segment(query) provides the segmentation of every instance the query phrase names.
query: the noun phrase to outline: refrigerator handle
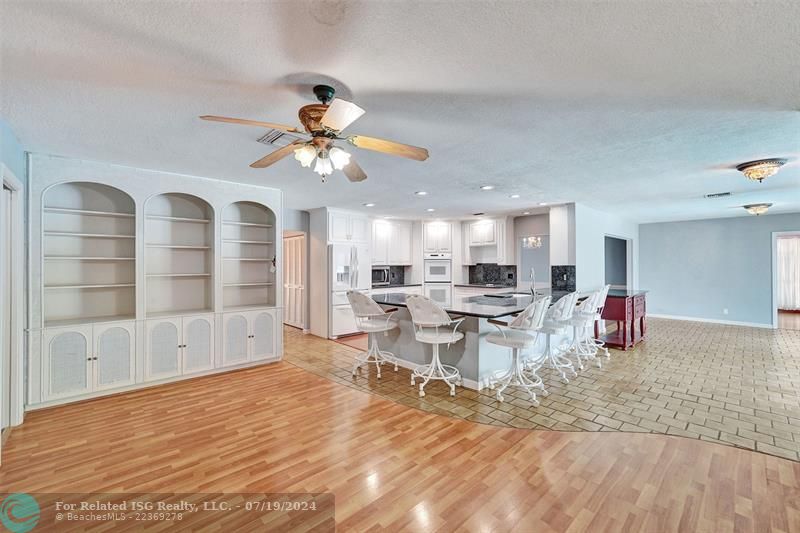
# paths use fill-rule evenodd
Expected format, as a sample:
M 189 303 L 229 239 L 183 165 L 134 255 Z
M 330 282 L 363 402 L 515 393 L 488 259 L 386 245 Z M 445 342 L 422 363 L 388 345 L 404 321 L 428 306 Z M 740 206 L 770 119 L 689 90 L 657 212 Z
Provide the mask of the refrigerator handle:
M 350 288 L 351 290 L 355 288 L 354 285 L 354 249 L 351 245 L 349 263 L 350 273 L 349 280 L 350 284 Z
M 356 289 L 360 286 L 358 285 L 359 281 L 359 273 L 358 248 L 354 247 L 353 246 L 354 268 L 353 270 L 355 279 L 353 288 Z

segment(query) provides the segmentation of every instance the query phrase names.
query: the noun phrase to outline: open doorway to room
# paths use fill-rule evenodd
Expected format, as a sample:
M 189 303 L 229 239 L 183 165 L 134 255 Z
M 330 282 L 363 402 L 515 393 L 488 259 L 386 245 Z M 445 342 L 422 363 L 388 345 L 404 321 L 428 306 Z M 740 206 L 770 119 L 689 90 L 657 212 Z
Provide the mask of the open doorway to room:
M 800 232 L 795 233 L 782 233 L 776 234 L 775 243 L 775 259 L 773 283 L 773 305 L 775 306 L 773 324 L 780 329 L 787 329 L 800 330 Z
M 629 267 L 630 259 L 629 240 L 605 235 L 605 284 L 610 285 L 612 288 L 623 289 L 630 287 L 630 274 L 631 270 Z
M 284 313 L 283 320 L 286 325 L 305 330 L 307 329 L 306 316 L 306 302 L 307 298 L 306 279 L 306 236 L 304 232 L 289 231 L 284 232 L 283 243 L 284 273 L 283 277 L 284 299 Z

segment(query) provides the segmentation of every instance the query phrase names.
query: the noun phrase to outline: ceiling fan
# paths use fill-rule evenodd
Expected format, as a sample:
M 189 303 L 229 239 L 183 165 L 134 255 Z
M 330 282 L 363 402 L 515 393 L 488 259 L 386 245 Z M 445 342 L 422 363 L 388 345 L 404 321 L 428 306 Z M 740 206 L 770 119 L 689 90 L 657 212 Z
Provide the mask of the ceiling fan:
M 353 103 L 338 98 L 334 99 L 335 89 L 326 85 L 317 85 L 312 90 L 321 103 L 307 105 L 300 108 L 298 114 L 305 131 L 296 127 L 281 124 L 244 119 L 207 115 L 199 117 L 205 120 L 255 126 L 279 130 L 303 137 L 276 150 L 249 166 L 256 168 L 264 168 L 284 158 L 292 152 L 303 167 L 309 167 L 316 160 L 314 171 L 318 173 L 324 182 L 334 169 L 341 170 L 351 182 L 359 182 L 368 178 L 361 168 L 344 149 L 335 145 L 335 141 L 342 141 L 359 148 L 376 151 L 421 161 L 426 160 L 429 155 L 427 149 L 377 138 L 358 135 L 340 136 L 343 130 L 366 112 Z

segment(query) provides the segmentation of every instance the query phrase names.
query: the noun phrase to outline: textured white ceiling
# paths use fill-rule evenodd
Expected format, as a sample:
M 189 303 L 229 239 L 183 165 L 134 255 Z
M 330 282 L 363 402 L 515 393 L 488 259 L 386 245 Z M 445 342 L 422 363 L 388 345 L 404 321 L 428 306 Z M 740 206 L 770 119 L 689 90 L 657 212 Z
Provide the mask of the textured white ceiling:
M 435 207 L 437 216 L 460 216 L 477 211 L 520 212 L 541 202 L 579 201 L 601 209 L 623 211 L 639 222 L 742 214 L 735 206 L 756 201 L 773 201 L 776 211 L 800 211 L 800 164 L 794 163 L 761 185 L 749 183 L 739 173 L 722 167 L 755 158 L 800 155 L 800 2 L 747 1 L 511 2 L 351 2 L 316 0 L 284 2 L 0 2 L 0 112 L 11 124 L 25 149 L 278 187 L 286 192 L 286 206 L 304 208 L 332 205 L 397 216 L 426 216 L 426 207 Z M 216 114 L 297 124 L 296 109 L 312 100 L 310 86 L 328 80 L 368 112 L 349 131 L 428 147 L 432 156 L 424 163 L 359 150 L 355 156 L 371 178 L 353 185 L 337 172 L 326 185 L 290 158 L 267 169 L 255 170 L 247 166 L 270 150 L 254 141 L 265 132 L 257 128 L 202 122 L 197 115 Z M 704 193 L 734 191 L 729 199 L 704 200 Z M 477 190 L 484 182 L 498 186 L 492 193 Z M 424 199 L 412 195 L 419 188 L 430 192 Z

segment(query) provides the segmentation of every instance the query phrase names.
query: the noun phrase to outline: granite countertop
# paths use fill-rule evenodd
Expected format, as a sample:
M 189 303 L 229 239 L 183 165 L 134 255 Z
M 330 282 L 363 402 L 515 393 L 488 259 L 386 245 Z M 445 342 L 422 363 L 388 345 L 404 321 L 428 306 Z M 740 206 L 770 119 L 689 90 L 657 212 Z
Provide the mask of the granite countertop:
M 379 285 L 370 287 L 374 290 L 387 289 L 403 287 L 419 287 L 423 285 L 420 283 L 403 283 L 401 284 Z
M 632 297 L 645 294 L 650 291 L 647 290 L 635 289 L 610 289 L 607 296 L 612 297 L 623 298 Z
M 506 298 L 495 298 L 483 296 L 474 296 L 463 298 L 453 298 L 452 304 L 444 307 L 446 311 L 455 315 L 483 318 L 497 318 L 519 313 L 527 307 L 532 301 L 531 296 L 510 296 Z M 378 296 L 374 298 L 377 303 L 390 306 L 406 307 L 406 294 L 400 293 L 388 293 L 382 296 Z
M 510 284 L 488 283 L 470 283 L 466 284 L 454 284 L 455 287 L 480 288 L 505 288 L 512 289 L 516 287 L 516 283 Z

